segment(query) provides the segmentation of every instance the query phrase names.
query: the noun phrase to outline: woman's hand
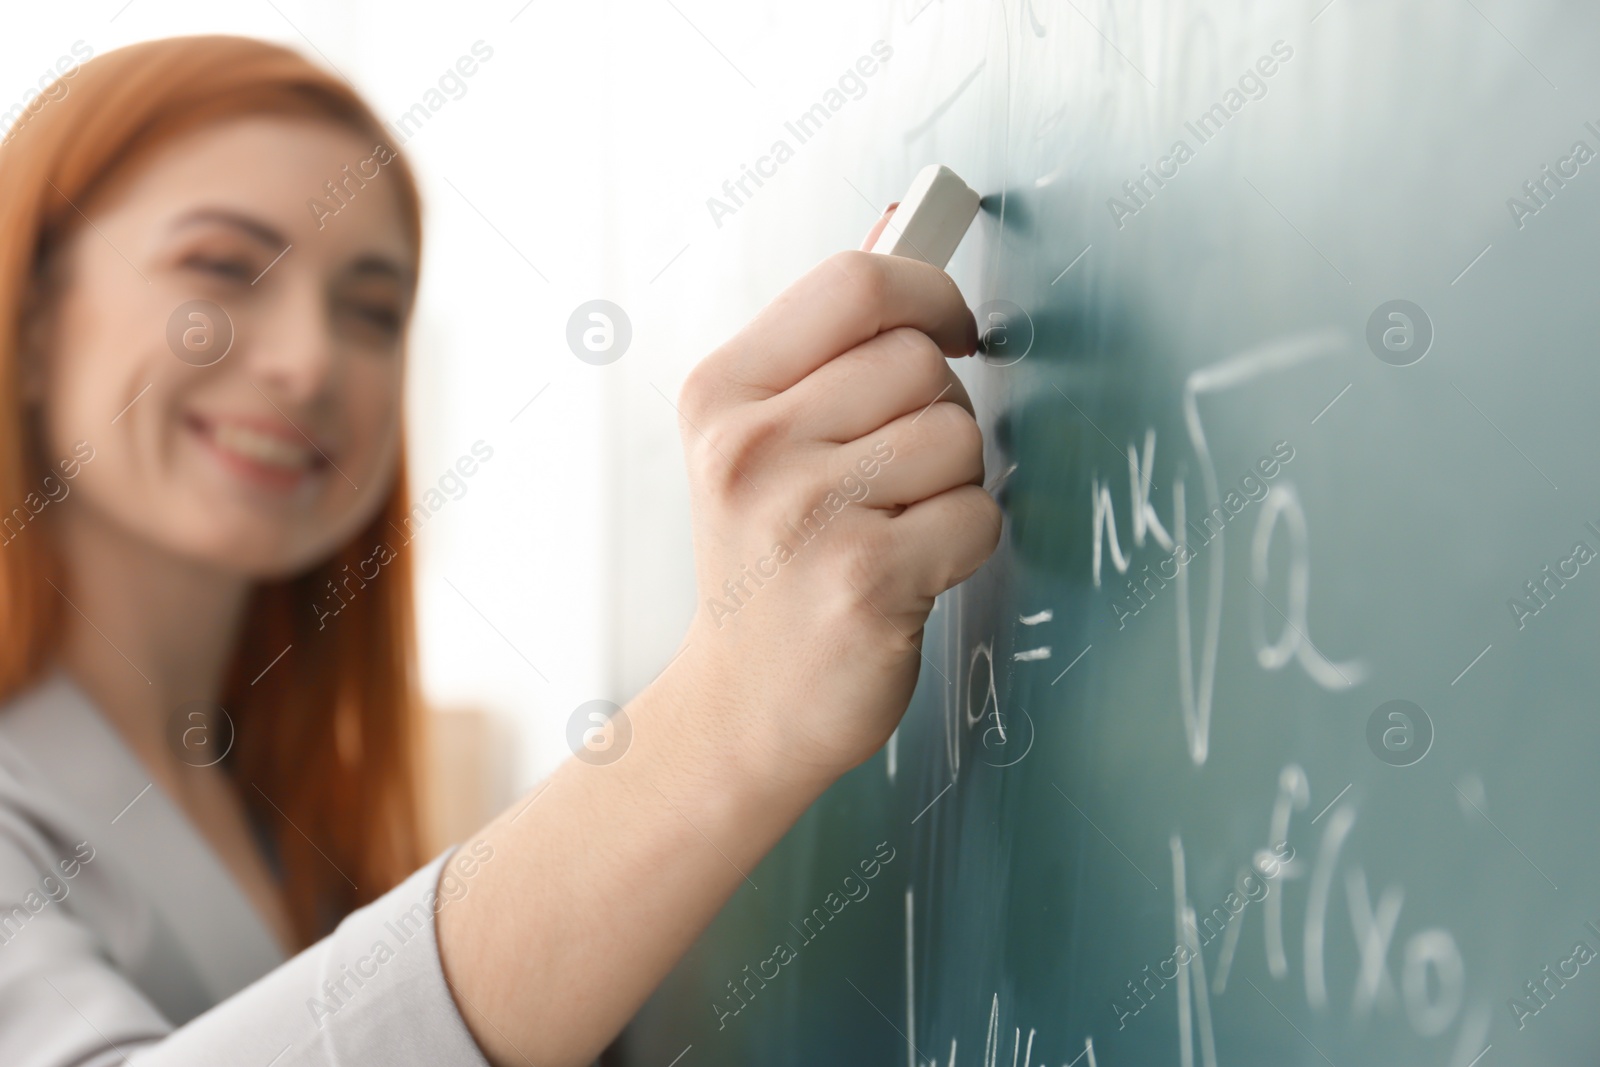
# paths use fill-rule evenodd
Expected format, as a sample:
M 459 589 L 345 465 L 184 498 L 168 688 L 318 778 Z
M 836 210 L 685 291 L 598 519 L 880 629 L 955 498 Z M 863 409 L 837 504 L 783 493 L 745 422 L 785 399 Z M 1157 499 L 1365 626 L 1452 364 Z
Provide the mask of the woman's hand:
M 652 992 L 737 887 L 758 888 L 750 873 L 828 784 L 881 746 L 907 707 L 918 672 L 920 631 L 937 594 L 976 570 L 998 542 L 1001 515 L 981 486 L 981 439 L 965 392 L 945 361 L 975 349 L 976 324 L 950 277 L 925 263 L 860 251 L 834 255 L 799 280 L 694 371 L 682 392 L 683 432 L 690 470 L 700 607 L 678 659 L 626 706 L 632 741 L 612 760 L 568 759 L 533 795 L 517 800 L 476 836 L 472 850 L 491 856 L 435 920 L 441 964 L 469 1031 L 495 1067 L 589 1064 Z M 707 1029 L 751 1024 L 713 1004 Z
M 740 750 L 765 772 L 831 778 L 867 759 L 889 737 L 907 706 L 918 674 L 922 628 L 937 595 L 974 573 L 997 546 L 1002 516 L 983 488 L 982 438 L 968 396 L 946 360 L 976 351 L 976 324 L 954 282 L 942 270 L 910 259 L 856 251 L 833 255 L 801 278 L 695 369 L 683 387 L 679 405 L 691 487 L 699 605 L 681 663 L 707 699 L 707 729 L 751 742 Z M 890 219 L 887 213 L 869 233 L 866 248 Z

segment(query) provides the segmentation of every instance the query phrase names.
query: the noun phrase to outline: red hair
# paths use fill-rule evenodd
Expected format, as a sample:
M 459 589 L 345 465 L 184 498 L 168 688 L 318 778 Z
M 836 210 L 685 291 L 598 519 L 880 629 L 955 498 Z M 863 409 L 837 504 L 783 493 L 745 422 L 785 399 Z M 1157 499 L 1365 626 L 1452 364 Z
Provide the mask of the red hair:
M 420 797 L 423 716 L 415 673 L 412 577 L 407 556 L 387 563 L 382 576 L 341 612 L 338 626 L 317 633 L 314 604 L 347 564 L 354 569 L 404 521 L 409 509 L 403 448 L 393 489 L 371 525 L 325 563 L 298 577 L 261 584 L 254 590 L 221 699 L 238 732 L 226 766 L 244 804 L 271 829 L 282 864 L 287 905 L 301 947 L 323 935 L 338 918 L 393 886 L 425 860 Z M 65 97 L 36 99 L 0 147 L 0 427 L 0 501 L 20 500 L 41 471 L 38 443 L 27 438 L 18 362 L 23 322 L 44 256 L 84 221 L 75 209 L 150 150 L 197 126 L 247 115 L 268 114 L 331 120 L 387 146 L 390 140 L 382 124 L 348 84 L 281 45 L 236 36 L 188 36 L 138 43 L 91 59 L 64 76 Z M 48 671 L 62 639 L 63 603 L 46 579 L 61 575 L 61 563 L 47 537 L 27 537 L 8 545 L 0 557 L 0 700 L 8 700 Z M 420 262 L 421 210 L 416 181 L 399 154 L 385 168 L 399 193 L 403 223 Z M 251 684 L 276 655 L 292 644 L 288 659 Z

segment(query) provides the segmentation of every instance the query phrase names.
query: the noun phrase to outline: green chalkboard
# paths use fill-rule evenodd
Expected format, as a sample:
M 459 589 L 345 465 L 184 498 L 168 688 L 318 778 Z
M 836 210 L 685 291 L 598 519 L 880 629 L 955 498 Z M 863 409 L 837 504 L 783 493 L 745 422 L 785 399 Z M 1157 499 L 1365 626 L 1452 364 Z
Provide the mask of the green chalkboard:
M 987 466 L 1008 519 L 996 558 L 934 609 L 916 699 L 890 747 L 839 783 L 767 859 L 629 1030 L 630 1062 L 700 1064 L 1407 1065 L 1587 1064 L 1600 1056 L 1600 562 L 1600 8 L 1573 2 L 950 0 L 897 6 L 884 16 L 907 106 L 878 166 L 885 200 L 927 161 L 945 162 L 985 195 L 983 212 L 949 268 L 991 334 L 988 356 L 962 368 L 988 438 Z

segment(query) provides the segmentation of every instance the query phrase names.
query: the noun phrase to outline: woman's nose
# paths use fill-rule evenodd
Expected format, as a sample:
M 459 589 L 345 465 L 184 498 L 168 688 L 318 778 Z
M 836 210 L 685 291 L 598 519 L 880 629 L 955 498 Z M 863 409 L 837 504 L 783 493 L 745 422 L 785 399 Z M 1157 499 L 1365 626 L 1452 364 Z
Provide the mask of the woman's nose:
M 303 279 L 279 277 L 272 299 L 259 302 L 255 321 L 249 324 L 250 335 L 244 347 L 249 373 L 256 384 L 272 394 L 298 404 L 309 403 L 325 390 L 336 370 L 337 352 L 327 306 L 319 287 Z

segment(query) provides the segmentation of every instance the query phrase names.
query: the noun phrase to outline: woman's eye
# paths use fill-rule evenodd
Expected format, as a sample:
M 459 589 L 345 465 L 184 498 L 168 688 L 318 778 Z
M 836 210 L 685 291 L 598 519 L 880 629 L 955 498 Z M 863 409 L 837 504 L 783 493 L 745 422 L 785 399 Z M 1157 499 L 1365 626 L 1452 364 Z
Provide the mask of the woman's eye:
M 350 311 L 363 323 L 376 328 L 386 333 L 398 333 L 401 323 L 400 313 L 394 306 L 383 304 L 357 303 L 350 306 Z
M 251 279 L 251 265 L 243 260 L 228 258 L 217 258 L 202 256 L 192 256 L 186 261 L 186 265 L 214 275 L 232 280 L 243 280 L 247 281 Z

